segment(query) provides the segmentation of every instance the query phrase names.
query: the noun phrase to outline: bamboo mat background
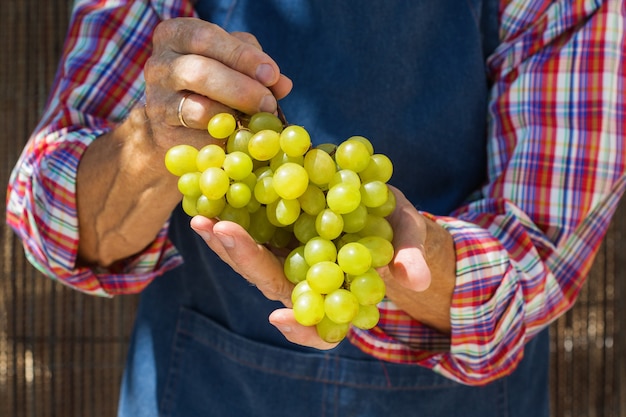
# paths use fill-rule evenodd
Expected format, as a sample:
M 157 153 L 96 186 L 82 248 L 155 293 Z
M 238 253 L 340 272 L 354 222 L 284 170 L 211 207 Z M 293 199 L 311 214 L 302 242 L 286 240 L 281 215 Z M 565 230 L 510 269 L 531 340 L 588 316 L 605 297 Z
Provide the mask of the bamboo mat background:
M 119 385 L 129 333 L 137 300 L 136 296 L 105 299 L 85 296 L 43 277 L 26 262 L 21 245 L 5 223 L 5 213 L 2 209 L 0 231 L 0 417 L 58 416 L 107 417 L 115 415 Z M 626 204 L 622 204 L 599 254 L 590 277 L 575 307 L 551 327 L 552 353 L 551 375 L 552 415 L 556 417 L 626 417 L 626 237 Z M 0 182 L 3 188 L 27 138 L 40 117 L 55 71 L 68 23 L 70 0 L 1 0 L 0 5 L 0 50 L 2 54 L 0 74 Z

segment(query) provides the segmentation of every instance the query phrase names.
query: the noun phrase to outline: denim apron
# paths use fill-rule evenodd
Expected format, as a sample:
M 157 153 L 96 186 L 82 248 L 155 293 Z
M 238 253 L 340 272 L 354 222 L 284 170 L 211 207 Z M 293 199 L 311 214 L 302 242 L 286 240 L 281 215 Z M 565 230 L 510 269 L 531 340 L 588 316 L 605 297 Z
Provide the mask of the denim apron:
M 484 60 L 497 44 L 497 1 L 467 0 L 348 1 L 330 0 L 198 0 L 198 15 L 231 31 L 250 31 L 294 82 L 293 92 L 280 103 L 289 121 L 306 126 L 315 143 L 342 141 L 354 134 L 364 135 L 373 141 L 376 151 L 388 155 L 395 164 L 391 183 L 401 188 L 418 208 L 446 215 L 481 185 L 486 173 L 485 147 L 487 84 Z M 189 218 L 178 208 L 172 215 L 170 237 L 184 258 L 185 264 L 156 279 L 141 296 L 120 398 L 120 416 L 255 416 L 442 416 L 548 416 L 548 342 L 546 330 L 527 345 L 524 359 L 513 374 L 483 387 L 463 386 L 419 366 L 383 362 L 365 354 L 345 340 L 333 351 L 319 351 L 290 344 L 268 321 L 269 313 L 282 305 L 270 301 L 218 259 L 189 227 Z

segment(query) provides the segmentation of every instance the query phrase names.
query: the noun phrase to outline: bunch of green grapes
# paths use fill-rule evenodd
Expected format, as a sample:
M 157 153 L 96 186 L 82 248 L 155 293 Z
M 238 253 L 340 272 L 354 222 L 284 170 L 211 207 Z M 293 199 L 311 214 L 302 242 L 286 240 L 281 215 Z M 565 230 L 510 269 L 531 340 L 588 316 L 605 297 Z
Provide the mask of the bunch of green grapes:
M 295 285 L 292 295 L 293 309 L 296 320 L 304 326 L 316 326 L 319 335 L 328 342 L 338 342 L 345 337 L 351 325 L 368 330 L 378 323 L 380 315 L 377 305 L 385 297 L 385 284 L 376 270 L 390 262 L 394 254 L 392 243 L 393 230 L 386 218 L 395 208 L 395 198 L 387 184 L 394 169 L 389 158 L 382 154 L 376 154 L 370 141 L 363 136 L 353 136 L 338 145 L 324 144 L 313 147 L 309 133 L 301 126 L 288 124 L 274 114 L 262 112 L 244 120 L 227 113 L 218 114 L 209 121 L 208 130 L 212 137 L 226 141 L 224 146 L 213 144 L 197 149 L 189 145 L 178 145 L 170 148 L 165 157 L 165 165 L 170 172 L 178 177 L 178 189 L 183 194 L 182 207 L 189 216 L 201 215 L 236 222 L 246 229 L 257 242 L 285 250 L 284 274 Z

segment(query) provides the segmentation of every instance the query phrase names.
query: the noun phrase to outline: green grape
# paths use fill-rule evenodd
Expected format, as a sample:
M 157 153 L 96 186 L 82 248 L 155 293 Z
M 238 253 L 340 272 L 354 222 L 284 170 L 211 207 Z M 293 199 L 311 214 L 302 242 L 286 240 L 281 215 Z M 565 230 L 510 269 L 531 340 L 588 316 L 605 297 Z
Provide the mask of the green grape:
M 349 289 L 355 296 L 360 304 L 365 305 L 375 305 L 382 301 L 385 295 L 385 283 L 375 269 L 372 268 L 365 272 L 365 273 L 354 276 L 350 276 Z
M 193 172 L 198 171 L 196 164 L 196 159 L 198 152 L 196 148 L 190 145 L 180 144 L 182 145 L 176 145 L 170 148 L 166 153 L 164 161 L 167 170 L 175 176 L 180 176 L 187 172 Z
M 306 275 L 306 279 L 312 290 L 322 294 L 327 294 L 341 287 L 344 281 L 344 274 L 340 267 L 336 263 L 329 261 L 322 261 L 310 266 Z
M 327 317 L 334 322 L 339 324 L 346 323 L 350 323 L 358 313 L 359 303 L 355 295 L 349 291 L 341 288 L 340 288 L 326 295 L 324 299 L 324 309 Z
M 318 214 L 326 208 L 326 198 L 323 191 L 317 186 L 313 184 L 309 184 L 304 192 L 298 199 L 300 201 L 301 209 L 306 213 L 314 216 Z
M 231 153 L 226 154 L 223 164 L 223 169 L 232 180 L 239 181 L 245 179 L 252 173 L 253 167 L 253 162 L 249 155 L 240 151 L 236 151 Z
M 304 244 L 314 237 L 318 236 L 315 225 L 316 220 L 316 216 L 313 216 L 306 213 L 301 213 L 299 217 L 296 221 L 293 226 L 293 233 L 298 241 Z
M 261 207 L 266 207 L 261 205 L 256 198 L 252 195 L 247 205 L 246 206 L 247 210 L 251 213 L 254 213 L 258 211 Z
M 228 175 L 220 168 L 210 167 L 201 173 L 199 184 L 202 193 L 208 198 L 214 200 L 218 199 L 224 196 L 229 188 L 230 182 Z
M 308 265 L 313 265 L 320 262 L 325 261 L 335 262 L 337 258 L 337 250 L 334 243 L 331 241 L 318 236 L 310 239 L 304 246 L 304 258 Z
M 257 179 L 257 181 L 267 176 L 273 176 L 274 171 L 268 166 L 266 165 L 267 166 L 263 166 L 256 168 L 253 172 Z
M 345 244 L 353 242 L 358 242 L 362 237 L 360 234 L 356 233 L 343 233 L 341 236 L 333 241 L 334 242 L 337 249 L 338 250 L 340 250 Z
M 305 326 L 313 326 L 320 322 L 324 316 L 324 297 L 320 294 L 313 291 L 308 291 L 300 294 L 295 300 L 293 304 L 293 308 L 294 316 L 297 322 Z
M 296 199 L 302 195 L 306 190 L 309 184 L 309 178 L 306 171 L 302 166 L 292 162 L 287 162 L 282 165 L 274 172 L 273 179 L 273 186 L 277 194 L 284 199 Z
M 283 268 L 285 275 L 289 281 L 295 284 L 302 282 L 306 282 L 306 275 L 310 265 L 306 262 L 304 254 L 305 250 L 305 247 L 301 245 L 293 249 L 286 257 L 284 263 Z
M 377 268 L 385 266 L 389 264 L 393 258 L 394 254 L 394 248 L 391 242 L 379 236 L 368 236 L 360 239 L 358 242 L 368 248 L 371 254 L 372 260 L 371 265 L 373 268 Z
M 280 199 L 277 199 L 271 203 L 266 205 L 266 215 L 270 223 L 278 228 L 281 228 L 286 226 L 278 220 L 277 215 L 277 209 Z
M 226 194 L 226 200 L 232 207 L 236 208 L 240 208 L 245 207 L 249 204 L 252 194 L 251 190 L 245 183 L 239 182 L 235 182 L 230 185 Z
M 361 204 L 361 192 L 357 187 L 349 183 L 340 183 L 335 185 L 328 190 L 326 197 L 326 201 L 329 208 L 336 213 L 343 214 L 354 211 Z
M 337 254 L 337 263 L 346 274 L 357 275 L 364 273 L 371 268 L 372 258 L 369 248 L 358 242 L 350 242 L 352 243 L 347 243 L 341 247 Z
M 218 216 L 221 221 L 230 221 L 238 224 L 242 227 L 247 230 L 250 225 L 250 213 L 244 208 L 236 208 L 226 203 L 223 210 Z
M 388 221 L 384 218 L 368 214 L 365 225 L 359 233 L 363 236 L 379 236 L 393 243 L 393 229 Z
M 225 152 L 223 148 L 217 145 L 213 144 L 209 144 L 200 149 L 196 157 L 196 164 L 199 171 L 202 172 L 210 167 L 214 167 L 221 168 L 225 158 Z
M 266 129 L 267 130 L 262 130 L 254 134 L 250 139 L 248 143 L 248 152 L 251 157 L 259 161 L 268 161 L 276 155 L 277 155 L 280 149 L 279 138 L 279 133 L 272 130 Z
M 267 112 L 259 112 L 252 115 L 248 124 L 248 129 L 255 133 L 259 132 L 263 130 L 271 130 L 278 133 L 282 132 L 283 128 L 283 124 L 281 120 L 275 115 L 271 113 Z
M 375 207 L 367 207 L 368 213 L 380 217 L 386 217 L 390 215 L 395 209 L 396 205 L 396 198 L 393 192 L 389 191 L 387 194 L 387 200 L 381 206 Z
M 232 114 L 228 113 L 218 113 L 211 118 L 207 126 L 208 132 L 211 136 L 217 139 L 226 139 L 235 131 L 236 127 L 236 119 Z
M 324 151 L 319 149 L 312 149 L 305 154 L 304 161 L 304 167 L 309 177 L 309 181 L 319 186 L 323 186 L 329 183 L 336 171 L 336 166 L 332 157 Z
M 367 330 L 371 329 L 377 325 L 380 319 L 380 311 L 376 305 L 360 305 L 359 310 L 357 314 L 353 319 L 351 323 L 354 326 L 360 329 Z
M 280 198 L 276 203 L 276 218 L 278 222 L 282 225 L 291 225 L 296 221 L 300 214 L 300 202 L 296 199 L 288 199 Z
M 228 138 L 226 146 L 226 152 L 231 153 L 236 151 L 240 151 L 248 154 L 248 145 L 249 141 L 253 134 L 249 129 L 238 129 Z
M 388 197 L 389 190 L 387 185 L 380 181 L 375 180 L 373 181 L 363 183 L 360 189 L 361 200 L 366 207 L 378 207 L 382 205 L 387 201 Z
M 269 221 L 266 214 L 266 206 L 260 206 L 258 210 L 250 214 L 250 224 L 247 230 L 248 232 L 257 243 L 263 244 L 270 241 L 277 230 L 276 226 L 272 225 Z
M 333 143 L 322 143 L 314 147 L 316 148 L 314 149 L 318 149 L 323 151 L 332 156 L 335 152 L 337 147 L 337 145 Z
M 349 330 L 350 324 L 346 323 L 339 324 L 334 322 L 325 316 L 316 326 L 317 333 L 322 339 L 329 343 L 336 343 L 342 341 L 346 336 Z
M 346 183 L 351 184 L 360 189 L 361 184 L 361 180 L 360 176 L 356 172 L 349 170 L 345 169 L 341 169 L 334 174 L 331 180 L 328 185 L 330 189 L 335 185 L 342 183 Z
M 195 171 L 197 172 L 188 172 L 179 177 L 177 184 L 178 190 L 184 195 L 189 197 L 193 199 L 197 199 L 202 193 L 200 189 L 199 182 L 200 177 L 202 173 Z
M 293 241 L 293 235 L 292 231 L 288 230 L 288 228 L 282 227 L 278 227 L 275 231 L 269 242 L 270 246 L 277 248 L 287 248 Z
M 358 174 L 363 182 L 365 182 L 377 180 L 386 183 L 391 179 L 393 172 L 393 165 L 390 159 L 386 155 L 380 154 L 375 154 L 370 157 L 370 161 L 366 168 Z
M 348 213 L 342 215 L 344 223 L 343 232 L 348 233 L 357 233 L 362 230 L 365 225 L 367 220 L 368 210 L 363 204 L 359 204 L 359 206 L 354 210 Z
M 287 127 L 281 132 L 280 139 L 280 145 L 282 150 L 288 155 L 292 157 L 303 156 L 311 146 L 311 141 L 309 133 L 302 126 L 292 125 Z
M 224 197 L 217 199 L 212 200 L 207 198 L 204 194 L 197 198 L 196 207 L 198 214 L 208 218 L 215 218 L 221 213 L 225 206 L 226 202 Z
M 358 173 L 366 168 L 370 161 L 370 154 L 367 148 L 367 146 L 360 141 L 352 139 L 342 142 L 337 148 L 335 154 L 335 160 L 341 169 L 348 169 Z
M 306 280 L 302 280 L 298 282 L 297 282 L 291 293 L 291 299 L 292 303 L 302 294 L 309 291 L 312 291 Z
M 318 235 L 329 240 L 332 240 L 340 236 L 343 230 L 344 223 L 341 215 L 329 209 L 325 209 L 316 216 L 315 227 Z
M 270 204 L 277 200 L 278 200 L 279 196 L 275 190 L 273 184 L 273 176 L 264 176 L 259 178 L 257 182 L 253 191 L 255 199 L 262 204 Z
M 190 216 L 194 216 L 198 214 L 198 212 L 196 208 L 196 204 L 197 198 L 184 195 L 182 201 L 182 207 L 184 212 Z
M 280 150 L 269 162 L 269 167 L 275 172 L 279 167 L 285 163 L 290 162 L 295 163 L 302 166 L 304 162 L 304 158 L 302 155 L 293 157 L 286 154 L 284 151 Z
M 364 144 L 367 149 L 369 154 L 372 155 L 374 154 L 374 148 L 370 140 L 362 136 L 356 135 L 349 138 L 347 139 L 350 140 L 355 140 Z

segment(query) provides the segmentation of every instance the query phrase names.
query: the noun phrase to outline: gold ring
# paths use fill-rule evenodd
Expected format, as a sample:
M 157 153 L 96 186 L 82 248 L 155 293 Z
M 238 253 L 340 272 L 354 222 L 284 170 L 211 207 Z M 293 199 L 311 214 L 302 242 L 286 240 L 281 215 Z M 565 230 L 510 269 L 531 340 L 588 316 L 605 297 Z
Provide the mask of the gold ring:
M 191 128 L 190 127 L 185 121 L 182 113 L 183 105 L 188 96 L 192 94 L 193 93 L 189 92 L 184 95 L 181 99 L 178 106 L 177 114 L 179 121 L 181 125 L 187 128 Z

